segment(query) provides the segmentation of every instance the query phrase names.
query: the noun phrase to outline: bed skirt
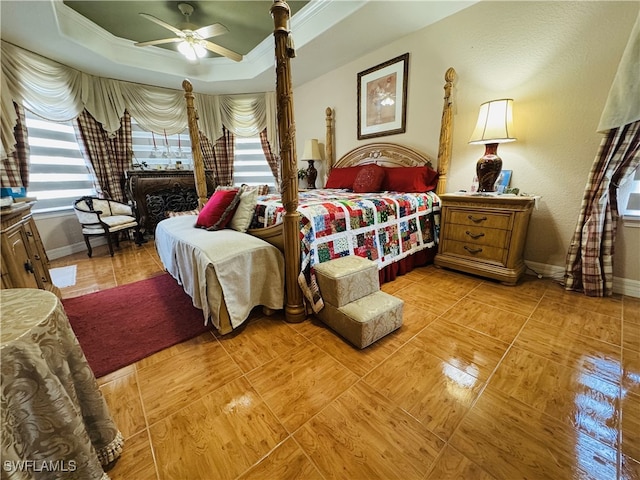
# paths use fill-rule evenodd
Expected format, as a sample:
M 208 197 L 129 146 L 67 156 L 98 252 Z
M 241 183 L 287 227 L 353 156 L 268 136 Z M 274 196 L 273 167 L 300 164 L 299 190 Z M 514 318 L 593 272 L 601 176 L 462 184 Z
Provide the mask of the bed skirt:
M 388 282 L 395 280 L 397 276 L 405 274 L 416 268 L 430 264 L 432 264 L 437 251 L 437 247 L 431 247 L 433 248 L 424 249 L 417 252 L 398 261 L 388 265 L 379 270 L 379 279 L 381 285 Z

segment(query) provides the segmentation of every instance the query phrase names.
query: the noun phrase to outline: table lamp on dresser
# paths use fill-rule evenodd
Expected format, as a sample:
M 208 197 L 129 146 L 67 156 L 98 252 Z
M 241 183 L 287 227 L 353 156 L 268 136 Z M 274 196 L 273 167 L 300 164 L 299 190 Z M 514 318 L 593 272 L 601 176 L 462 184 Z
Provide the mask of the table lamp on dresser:
M 318 139 L 309 139 L 305 141 L 305 145 L 303 153 L 302 160 L 310 163 L 307 170 L 307 187 L 310 189 L 316 189 L 315 183 L 317 176 L 317 171 L 314 166 L 314 162 L 322 160 L 320 153 Z
M 478 192 L 495 192 L 495 183 L 502 169 L 502 160 L 497 154 L 497 148 L 499 143 L 513 142 L 517 139 L 513 136 L 512 99 L 502 99 L 486 102 L 481 105 L 477 123 L 470 140 L 468 144 L 485 144 L 485 154 L 477 162 L 476 171 L 478 182 Z

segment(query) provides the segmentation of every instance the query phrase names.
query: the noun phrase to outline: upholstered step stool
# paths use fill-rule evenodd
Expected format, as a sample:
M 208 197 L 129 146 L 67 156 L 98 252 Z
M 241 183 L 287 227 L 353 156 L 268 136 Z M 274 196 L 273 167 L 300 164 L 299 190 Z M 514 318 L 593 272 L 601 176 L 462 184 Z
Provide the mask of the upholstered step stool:
M 338 308 L 327 302 L 322 310 L 316 314 L 320 320 L 355 346 L 362 349 L 368 346 L 401 326 L 403 319 L 403 301 L 382 291 L 378 291 Z
M 319 289 L 325 303 L 329 303 L 338 308 L 377 291 L 380 289 L 378 271 L 376 263 L 365 258 L 357 256 L 346 256 L 318 264 L 314 266 Z
M 365 348 L 402 325 L 404 301 L 379 290 L 379 282 L 377 265 L 369 260 L 355 256 L 349 256 L 316 265 L 315 269 L 319 288 L 324 301 L 324 307 L 317 315 L 320 320 L 358 348 Z

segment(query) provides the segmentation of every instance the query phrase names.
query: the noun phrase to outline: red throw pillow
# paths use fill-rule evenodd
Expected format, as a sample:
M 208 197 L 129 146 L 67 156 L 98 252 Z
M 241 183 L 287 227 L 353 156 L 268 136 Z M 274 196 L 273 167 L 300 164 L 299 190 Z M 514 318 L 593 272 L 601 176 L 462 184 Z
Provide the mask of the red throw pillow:
M 212 230 L 220 230 L 225 228 L 232 218 L 240 198 L 239 189 L 233 189 L 231 190 L 216 190 L 199 213 L 196 223 L 196 227 Z
M 339 189 L 337 188 L 352 189 L 356 177 L 362 166 L 354 166 L 356 167 L 333 168 L 330 172 L 325 188 L 332 188 Z
M 356 193 L 361 193 L 376 192 L 380 191 L 383 182 L 385 177 L 385 169 L 375 164 L 371 164 L 369 165 L 365 165 L 358 173 L 354 181 L 353 190 Z
M 420 166 L 416 167 L 385 168 L 385 180 L 381 188 L 384 190 L 400 192 L 426 192 L 434 190 L 437 184 L 438 172 L 427 166 Z

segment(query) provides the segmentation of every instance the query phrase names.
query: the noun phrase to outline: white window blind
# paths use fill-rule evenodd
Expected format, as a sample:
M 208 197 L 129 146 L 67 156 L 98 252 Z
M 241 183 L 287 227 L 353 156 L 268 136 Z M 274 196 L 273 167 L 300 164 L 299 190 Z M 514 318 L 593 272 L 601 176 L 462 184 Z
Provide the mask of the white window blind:
M 627 225 L 640 226 L 640 168 L 638 168 L 629 180 L 618 189 L 618 209 Z
M 192 164 L 191 144 L 188 129 L 178 134 L 168 135 L 162 133 L 156 133 L 143 130 L 132 117 L 132 147 L 134 154 L 133 163 L 141 164 L 148 169 L 172 169 L 176 167 L 177 161 L 181 163 L 183 169 L 192 169 Z
M 275 188 L 275 180 L 268 164 L 262 148 L 261 141 L 259 136 L 251 137 L 240 137 L 236 136 L 235 141 L 234 176 L 234 184 L 238 185 L 245 184 L 252 186 L 257 185 L 268 185 Z
M 72 209 L 73 201 L 83 196 L 96 194 L 94 179 L 81 154 L 74 132 L 72 122 L 59 123 L 45 120 L 25 109 L 25 120 L 28 133 L 28 141 L 30 153 L 30 165 L 29 186 L 26 195 L 36 197 L 37 201 L 33 209 L 34 212 L 45 212 Z
M 188 129 L 179 134 L 169 135 L 154 133 L 142 129 L 132 117 L 132 145 L 134 154 L 133 163 L 143 164 L 146 169 L 154 170 L 171 169 L 175 168 L 177 160 L 181 162 L 183 169 L 193 169 L 193 164 L 190 138 Z M 259 136 L 251 137 L 235 137 L 234 184 L 263 185 L 275 186 L 275 180 L 263 152 Z

